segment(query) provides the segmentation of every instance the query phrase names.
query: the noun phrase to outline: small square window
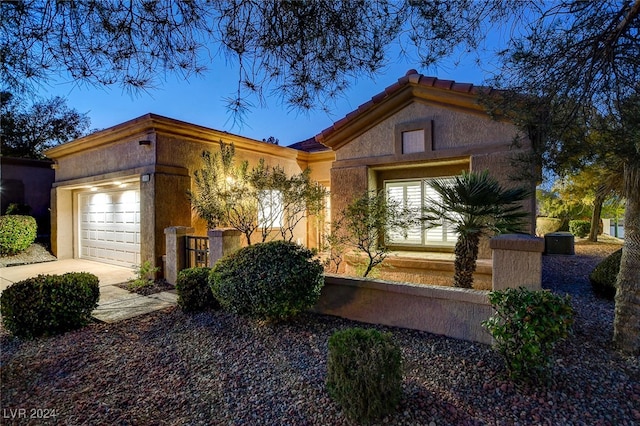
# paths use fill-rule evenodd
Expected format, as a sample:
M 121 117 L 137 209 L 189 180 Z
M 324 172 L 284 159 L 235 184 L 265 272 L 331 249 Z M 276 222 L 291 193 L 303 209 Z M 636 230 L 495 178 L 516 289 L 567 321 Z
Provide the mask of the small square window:
M 408 154 L 421 152 L 425 152 L 425 134 L 424 129 L 415 130 L 402 132 L 402 154 Z

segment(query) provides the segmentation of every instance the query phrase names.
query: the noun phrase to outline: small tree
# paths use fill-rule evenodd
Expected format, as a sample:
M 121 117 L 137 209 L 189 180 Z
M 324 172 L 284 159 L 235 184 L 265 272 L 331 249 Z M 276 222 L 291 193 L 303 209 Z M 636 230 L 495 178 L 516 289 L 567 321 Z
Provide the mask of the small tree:
M 306 217 L 319 214 L 324 209 L 327 190 L 321 185 L 310 178 L 311 170 L 307 168 L 298 174 L 289 177 L 281 166 L 268 167 L 262 158 L 259 163 L 251 172 L 250 180 L 259 195 L 258 204 L 262 242 L 267 241 L 274 228 L 278 228 L 282 239 L 286 241 L 293 241 L 295 227 Z
M 230 226 L 242 232 L 245 236 L 247 243 L 251 245 L 251 236 L 258 225 L 258 199 L 256 191 L 249 179 L 248 162 L 244 161 L 238 165 L 235 162 L 235 146 L 220 141 L 220 152 L 212 154 L 206 150 L 202 155 L 203 168 L 194 172 L 194 178 L 196 190 L 188 193 L 194 210 L 206 221 L 209 228 L 214 228 L 220 226 Z
M 522 219 L 528 215 L 522 210 L 520 202 L 530 194 L 525 188 L 505 189 L 485 171 L 481 173 L 464 172 L 453 181 L 441 179 L 432 180 L 430 184 L 439 197 L 428 198 L 423 219 L 428 227 L 441 226 L 443 220 L 451 223 L 458 237 L 455 247 L 455 266 L 454 283 L 455 287 L 472 288 L 480 239 L 481 236 L 506 232 L 515 232 L 520 230 L 523 224 Z
M 339 229 L 334 228 L 334 232 L 340 233 L 344 243 L 366 254 L 368 259 L 367 265 L 363 274 L 364 278 L 378 265 L 384 261 L 388 254 L 388 248 L 385 243 L 391 233 L 396 232 L 404 233 L 415 221 L 413 210 L 403 206 L 395 200 L 389 199 L 385 191 L 370 191 L 355 199 L 345 208 L 339 221 L 343 228 Z
M 210 228 L 225 226 L 235 228 L 244 234 L 248 245 L 251 245 L 252 234 L 259 228 L 261 233 L 261 242 L 266 242 L 277 227 L 283 240 L 293 241 L 295 227 L 304 217 L 322 212 L 327 191 L 324 187 L 310 178 L 310 169 L 289 177 L 281 166 L 270 167 L 266 165 L 264 159 L 260 159 L 258 164 L 250 170 L 247 160 L 236 165 L 234 145 L 220 141 L 220 151 L 216 153 L 202 152 L 203 168 L 194 172 L 196 191 L 188 193 L 195 211 L 205 220 Z

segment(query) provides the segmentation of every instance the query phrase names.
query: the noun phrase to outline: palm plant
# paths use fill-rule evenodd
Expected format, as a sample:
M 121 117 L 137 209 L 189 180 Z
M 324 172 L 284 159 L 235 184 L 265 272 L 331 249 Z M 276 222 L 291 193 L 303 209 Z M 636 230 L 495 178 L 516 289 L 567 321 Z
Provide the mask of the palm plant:
M 439 196 L 426 199 L 422 219 L 428 227 L 442 226 L 446 221 L 459 236 L 455 246 L 455 262 L 454 287 L 472 288 L 472 287 L 481 236 L 509 232 L 520 232 L 524 224 L 522 219 L 529 214 L 521 210 L 521 203 L 531 192 L 523 188 L 505 189 L 485 171 L 480 173 L 474 172 L 465 172 L 453 179 L 436 179 L 430 182 L 431 187 Z

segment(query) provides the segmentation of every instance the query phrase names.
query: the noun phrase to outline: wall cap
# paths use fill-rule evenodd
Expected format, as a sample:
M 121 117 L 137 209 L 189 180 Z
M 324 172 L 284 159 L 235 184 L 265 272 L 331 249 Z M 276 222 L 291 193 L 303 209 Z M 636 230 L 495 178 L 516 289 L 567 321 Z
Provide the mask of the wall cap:
M 196 231 L 195 230 L 195 229 L 191 227 L 181 226 L 174 226 L 172 227 L 168 227 L 164 229 L 164 231 L 165 235 L 174 234 L 179 235 L 190 234 Z
M 530 252 L 544 252 L 545 246 L 545 242 L 543 238 L 533 236 L 526 234 L 505 234 L 494 237 L 490 239 L 490 249 L 495 250 L 523 251 Z

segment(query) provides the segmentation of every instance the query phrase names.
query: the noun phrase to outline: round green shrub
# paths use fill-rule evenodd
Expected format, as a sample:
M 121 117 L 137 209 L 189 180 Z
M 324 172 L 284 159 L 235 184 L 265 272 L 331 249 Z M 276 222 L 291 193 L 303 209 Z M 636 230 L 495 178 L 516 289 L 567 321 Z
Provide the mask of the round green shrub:
M 367 422 L 377 419 L 393 412 L 400 400 L 402 391 L 402 374 L 401 351 L 392 339 L 391 333 L 382 333 L 374 329 L 350 328 L 335 333 L 329 338 L 327 368 L 327 389 L 330 395 L 342 408 L 348 417 L 359 422 Z
M 535 291 L 521 287 L 489 292 L 489 300 L 496 312 L 487 320 L 482 323 L 495 339 L 495 347 L 505 360 L 508 371 L 512 379 L 535 382 L 547 378 L 550 370 L 552 352 L 557 342 L 567 337 L 574 320 L 574 311 L 571 305 L 569 296 L 561 297 L 547 290 Z
M 274 241 L 245 247 L 218 261 L 210 273 L 209 282 L 214 296 L 224 309 L 234 313 L 264 319 L 285 319 L 311 307 L 317 302 L 324 280 L 322 266 L 311 251 L 294 243 L 282 241 Z
M 621 248 L 607 257 L 599 264 L 596 267 L 589 276 L 592 287 L 595 293 L 605 298 L 612 300 L 614 299 L 616 292 L 616 286 L 617 276 L 619 272 L 622 254 L 622 250 Z
M 194 312 L 203 311 L 211 308 L 215 309 L 221 307 L 214 297 L 208 282 L 208 279 L 211 269 L 206 267 L 197 267 L 181 270 L 178 274 L 176 288 L 178 296 L 177 303 L 185 312 Z
M 556 232 L 561 228 L 563 223 L 562 219 L 547 217 L 537 217 L 536 220 L 536 233 L 539 237 L 549 233 Z
M 37 224 L 35 218 L 30 216 L 16 215 L 7 215 L 5 216 L 0 216 L 0 255 L 12 255 L 25 250 L 35 241 L 37 234 Z
M 40 275 L 13 284 L 3 291 L 0 297 L 0 311 L 4 327 L 14 335 L 22 337 L 33 337 L 59 334 L 82 327 L 91 321 L 91 313 L 97 307 L 99 298 L 99 280 L 95 275 L 84 272 L 75 272 L 61 275 Z
M 583 238 L 590 234 L 591 222 L 587 220 L 573 220 L 569 222 L 569 231 L 576 236 L 580 238 Z

